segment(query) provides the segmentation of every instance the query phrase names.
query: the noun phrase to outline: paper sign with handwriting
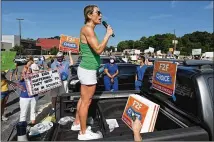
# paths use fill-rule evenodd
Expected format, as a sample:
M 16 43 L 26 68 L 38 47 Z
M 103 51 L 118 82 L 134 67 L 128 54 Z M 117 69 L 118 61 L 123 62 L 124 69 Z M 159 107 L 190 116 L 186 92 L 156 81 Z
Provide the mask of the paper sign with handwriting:
M 122 119 L 129 128 L 132 129 L 132 120 L 133 116 L 134 116 L 140 120 L 142 125 L 142 129 L 141 129 L 140 133 L 151 132 L 153 131 L 155 126 L 156 120 L 158 113 L 159 109 L 159 105 L 156 104 L 141 96 L 135 94 L 131 94 L 128 99 L 127 103 L 122 116 Z
M 61 79 L 59 74 L 57 70 L 49 70 L 51 71 L 46 71 L 34 74 L 31 74 L 25 78 L 26 85 L 29 96 L 30 96 L 41 93 L 51 90 L 62 85 Z
M 177 63 L 175 63 L 164 61 L 155 61 L 153 73 L 152 86 L 153 88 L 166 94 L 170 96 L 172 96 L 174 94 L 175 88 L 176 79 L 177 67 Z
M 73 53 L 79 53 L 79 38 L 77 38 L 65 35 L 62 34 L 60 37 L 60 41 L 59 50 L 62 51 L 67 51 L 65 52 L 71 51 Z

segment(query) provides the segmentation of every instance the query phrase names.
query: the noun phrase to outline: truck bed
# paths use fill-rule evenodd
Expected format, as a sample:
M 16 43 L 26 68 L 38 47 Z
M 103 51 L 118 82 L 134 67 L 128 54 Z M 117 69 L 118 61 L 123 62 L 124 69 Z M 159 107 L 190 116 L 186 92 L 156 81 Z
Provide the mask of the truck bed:
M 125 107 L 127 99 L 126 95 L 123 97 L 112 97 L 114 98 L 106 97 L 100 97 L 93 99 L 92 103 L 89 109 L 88 117 L 93 118 L 94 122 L 91 126 L 93 131 L 97 131 L 98 130 L 102 132 L 104 138 L 99 140 L 106 140 L 104 141 L 115 140 L 133 140 L 132 130 L 122 121 L 121 117 Z M 183 118 L 181 119 L 182 121 L 179 120 L 168 112 L 167 108 L 161 107 L 158 115 L 156 123 L 154 132 L 146 133 L 141 134 L 144 140 L 209 140 L 208 135 L 206 131 L 200 127 L 197 127 L 193 124 Z M 58 119 L 67 116 L 75 116 L 75 112 L 78 99 L 78 97 L 74 97 L 70 101 L 70 96 L 66 96 L 60 97 L 60 108 L 57 113 Z M 63 126 L 59 125 L 55 128 L 55 132 L 52 136 L 52 141 L 73 141 L 77 140 L 78 131 L 70 131 L 72 123 L 68 123 L 67 125 Z M 119 125 L 119 128 L 115 128 L 111 133 L 106 122 L 105 119 L 116 119 Z

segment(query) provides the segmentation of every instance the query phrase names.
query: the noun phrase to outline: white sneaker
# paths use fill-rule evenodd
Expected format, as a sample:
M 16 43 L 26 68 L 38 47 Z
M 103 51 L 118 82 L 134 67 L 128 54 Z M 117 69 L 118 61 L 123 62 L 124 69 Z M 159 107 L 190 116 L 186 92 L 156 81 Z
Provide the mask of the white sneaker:
M 79 131 L 81 128 L 80 127 L 80 123 L 76 125 L 73 123 L 71 127 L 71 130 L 75 131 Z
M 2 120 L 5 121 L 9 120 L 8 119 L 7 117 L 3 116 L 2 115 Z
M 103 138 L 102 133 L 98 131 L 99 132 L 95 133 L 91 131 L 91 127 L 89 125 L 85 132 L 85 134 L 78 134 L 78 140 L 88 140 L 99 139 Z

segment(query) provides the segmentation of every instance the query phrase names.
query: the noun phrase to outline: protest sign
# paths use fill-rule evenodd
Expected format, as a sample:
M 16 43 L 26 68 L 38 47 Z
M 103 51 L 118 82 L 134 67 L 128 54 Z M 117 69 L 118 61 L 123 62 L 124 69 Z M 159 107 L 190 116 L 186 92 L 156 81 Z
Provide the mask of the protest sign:
M 172 52 L 173 52 L 173 48 L 169 48 L 169 51 Z
M 145 53 L 149 53 L 151 51 L 149 49 L 145 49 L 144 52 Z
M 1 71 L 3 71 L 11 69 L 15 69 L 16 67 L 14 60 L 16 55 L 16 52 L 12 51 L 1 51 Z
M 153 88 L 166 94 L 170 96 L 172 96 L 174 94 L 175 88 L 176 79 L 177 67 L 177 63 L 175 63 L 164 61 L 155 61 L 154 67 L 153 74 L 152 84 Z
M 161 50 L 159 50 L 155 53 L 157 53 L 157 55 L 162 55 Z
M 49 70 L 51 71 L 46 71 L 34 74 L 30 74 L 29 76 L 26 76 L 25 80 L 27 89 L 29 96 L 30 96 L 41 93 L 51 90 L 62 85 L 61 79 L 58 71 L 56 70 Z
M 65 52 L 71 51 L 73 53 L 79 53 L 79 38 L 77 38 L 65 35 L 62 34 L 60 37 L 60 41 L 59 50 L 62 51 L 67 51 Z
M 192 55 L 201 55 L 201 49 L 192 49 Z
M 154 48 L 150 47 L 149 46 L 149 50 L 148 48 L 149 52 L 154 53 Z
M 180 51 L 176 51 L 175 49 L 174 54 L 175 55 L 180 55 Z
M 157 117 L 159 109 L 160 106 L 145 98 L 141 96 L 135 94 L 131 94 L 128 99 L 127 103 L 122 116 L 122 119 L 129 128 L 132 129 L 132 123 L 133 117 L 134 117 L 138 118 L 141 122 L 142 126 L 140 133 L 151 132 L 153 132 Z

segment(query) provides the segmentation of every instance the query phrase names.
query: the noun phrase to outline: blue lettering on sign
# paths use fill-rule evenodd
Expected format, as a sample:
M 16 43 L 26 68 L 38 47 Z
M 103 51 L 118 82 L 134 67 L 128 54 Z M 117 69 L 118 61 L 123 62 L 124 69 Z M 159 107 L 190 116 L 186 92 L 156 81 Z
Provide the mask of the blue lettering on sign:
M 133 111 L 135 110 L 131 108 L 133 107 L 129 107 L 126 112 L 127 116 L 128 115 L 131 119 L 134 114 L 140 121 L 142 119 L 141 114 L 135 111 Z
M 163 84 L 168 84 L 166 85 L 171 84 L 172 84 L 172 76 L 171 78 L 170 74 L 166 73 L 162 73 L 158 72 L 155 74 L 155 80 Z
M 73 48 L 77 48 L 77 45 L 75 43 L 63 42 L 62 46 L 63 45 L 65 47 Z

